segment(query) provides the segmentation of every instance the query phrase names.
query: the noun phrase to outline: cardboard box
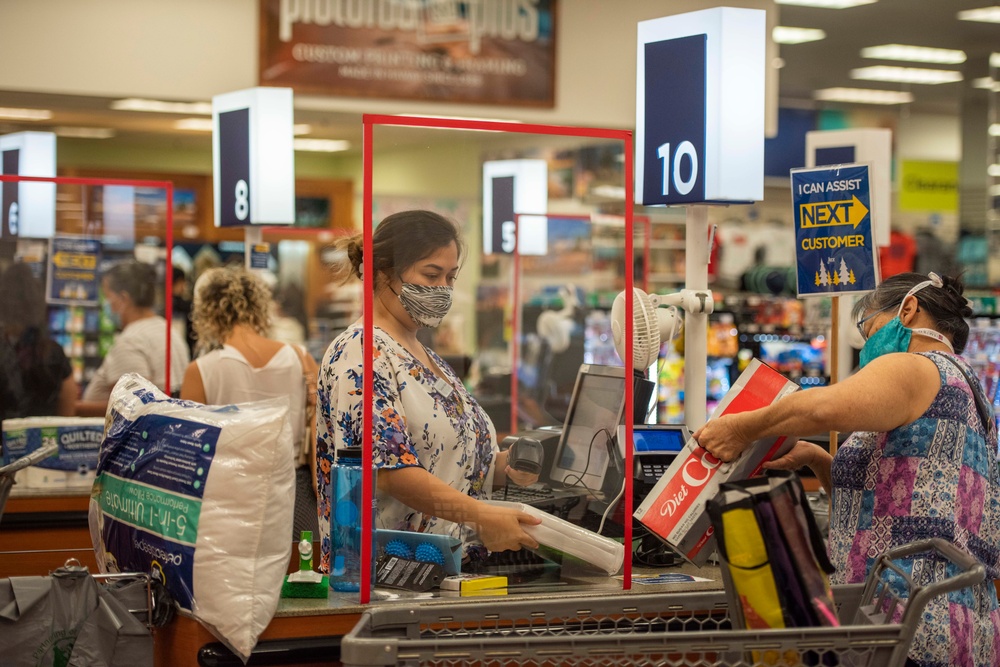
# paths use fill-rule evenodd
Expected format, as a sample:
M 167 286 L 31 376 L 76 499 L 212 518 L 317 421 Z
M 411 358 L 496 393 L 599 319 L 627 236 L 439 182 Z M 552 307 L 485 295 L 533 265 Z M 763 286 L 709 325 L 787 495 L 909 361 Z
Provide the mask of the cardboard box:
M 93 484 L 105 422 L 103 417 L 88 418 L 70 417 L 37 417 L 31 418 L 3 420 L 2 425 L 2 458 L 0 464 L 6 465 L 51 442 L 58 443 L 58 453 L 15 474 L 15 486 L 12 491 L 13 496 L 24 491 L 87 491 Z
M 779 457 L 791 449 L 797 438 L 788 436 L 756 440 L 736 461 L 724 463 L 699 446 L 692 437 L 634 513 L 634 517 L 685 559 L 699 566 L 704 564 L 716 547 L 712 527 L 705 509 L 706 502 L 717 494 L 721 483 L 749 478 L 759 474 L 764 461 Z M 798 385 L 754 358 L 718 405 L 711 418 L 763 408 L 799 389 Z

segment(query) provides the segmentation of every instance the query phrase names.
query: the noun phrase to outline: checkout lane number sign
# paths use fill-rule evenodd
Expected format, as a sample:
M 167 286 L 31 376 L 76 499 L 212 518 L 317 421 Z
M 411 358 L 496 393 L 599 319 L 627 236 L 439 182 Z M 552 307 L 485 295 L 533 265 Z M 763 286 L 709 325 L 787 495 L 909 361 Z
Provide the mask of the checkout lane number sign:
M 798 296 L 833 296 L 866 292 L 875 288 L 880 280 L 877 249 L 873 239 L 872 209 L 869 165 L 864 164 L 791 170 L 792 199 L 796 241 L 796 256 Z

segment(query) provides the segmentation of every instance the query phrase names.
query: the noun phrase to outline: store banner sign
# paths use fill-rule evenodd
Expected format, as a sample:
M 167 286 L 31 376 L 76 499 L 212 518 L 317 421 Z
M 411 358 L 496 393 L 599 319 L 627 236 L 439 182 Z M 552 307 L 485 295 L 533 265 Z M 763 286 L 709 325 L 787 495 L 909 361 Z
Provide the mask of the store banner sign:
M 259 84 L 290 87 L 299 92 L 340 96 L 546 107 L 554 107 L 556 0 L 260 0 Z
M 640 22 L 638 26 L 637 72 L 635 199 L 644 205 L 669 205 L 723 202 L 746 202 L 762 200 L 764 167 L 766 12 L 759 10 L 722 7 Z
M 798 297 L 831 296 L 869 292 L 880 283 L 877 247 L 874 242 L 870 166 L 854 164 L 828 168 L 798 169 L 791 171 L 793 211 L 796 240 L 796 256 Z
M 858 129 L 810 131 L 806 133 L 806 159 L 805 164 L 806 168 L 863 163 L 870 164 L 871 186 L 875 207 L 873 215 L 875 222 L 874 236 L 876 244 L 883 247 L 889 245 L 891 218 L 892 130 L 884 128 L 862 128 Z
M 519 244 L 523 248 L 547 248 L 547 227 L 543 224 L 526 225 L 518 234 L 516 216 L 545 214 L 548 204 L 548 189 L 547 163 L 543 160 L 516 160 L 486 161 L 483 166 L 483 254 L 511 254 Z
M 958 194 L 959 166 L 957 162 L 930 161 L 911 161 L 901 161 L 899 185 L 899 209 L 905 211 L 947 213 L 958 213 Z
M 101 263 L 101 242 L 97 239 L 55 236 L 49 242 L 47 289 L 46 294 L 48 304 L 93 305 L 98 304 L 100 280 L 98 269 Z
M 5 182 L 0 186 L 0 239 L 33 238 L 51 238 L 55 231 L 55 205 L 56 187 L 54 183 L 31 182 Z M 56 134 L 45 132 L 22 132 L 0 136 L 0 172 L 4 175 L 14 175 L 44 177 L 56 177 Z
M 293 126 L 293 110 L 292 91 L 287 88 L 254 88 L 215 96 L 213 100 L 213 155 L 215 226 L 222 227 L 293 224 L 295 217 Z

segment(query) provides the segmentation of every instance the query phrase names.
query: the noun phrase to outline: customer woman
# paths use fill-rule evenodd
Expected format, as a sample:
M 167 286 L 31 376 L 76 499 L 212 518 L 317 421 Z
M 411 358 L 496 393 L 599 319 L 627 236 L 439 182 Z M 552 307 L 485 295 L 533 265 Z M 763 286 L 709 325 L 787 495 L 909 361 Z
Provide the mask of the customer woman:
M 183 337 L 176 332 L 171 332 L 170 387 L 166 387 L 166 320 L 154 312 L 156 281 L 156 271 L 154 267 L 134 260 L 116 265 L 102 276 L 102 286 L 104 299 L 112 318 L 123 328 L 100 366 L 85 388 L 81 402 L 77 404 L 77 414 L 84 416 L 101 416 L 105 414 L 112 389 L 123 374 L 131 372 L 137 373 L 168 393 L 175 394 L 180 388 L 182 375 L 189 361 L 189 352 Z
M 958 354 L 964 350 L 970 331 L 965 319 L 972 314 L 959 279 L 906 273 L 889 278 L 857 303 L 853 312 L 865 344 L 861 352 L 861 370 L 834 386 L 797 392 L 764 409 L 714 419 L 694 434 L 700 445 L 725 462 L 733 459 L 756 439 L 773 435 L 819 433 L 829 431 L 854 432 L 833 457 L 818 445 L 799 441 L 789 453 L 767 466 L 780 469 L 812 468 L 832 497 L 829 552 L 836 569 L 835 583 L 863 582 L 877 556 L 888 549 L 931 537 L 945 538 L 974 556 L 987 567 L 987 581 L 971 590 L 934 599 L 927 608 L 909 653 L 911 664 L 989 667 L 1000 664 L 1000 612 L 993 580 L 1000 577 L 1000 476 L 995 419 L 974 372 Z M 899 564 L 919 581 L 931 568 L 921 569 L 913 558 Z
M 313 425 L 307 417 L 309 403 L 315 405 L 315 380 L 318 368 L 314 360 L 302 349 L 266 338 L 263 334 L 268 330 L 271 297 L 269 288 L 258 278 L 243 268 L 229 267 L 208 270 L 201 275 L 195 285 L 192 312 L 192 322 L 201 355 L 185 370 L 181 398 L 211 405 L 222 405 L 285 397 L 289 400 L 289 420 L 296 463 L 296 485 L 293 536 L 297 540 L 303 530 L 317 532 L 317 509 L 314 480 L 310 471 L 314 468 Z
M 35 278 L 30 267 L 23 263 L 15 263 L 8 267 L 0 278 L 0 420 L 34 416 L 74 416 L 79 387 L 73 377 L 71 365 L 60 346 L 48 337 L 45 292 L 42 282 Z
M 447 314 L 461 264 L 462 245 L 455 225 L 434 212 L 415 210 L 389 215 L 375 228 L 371 256 L 364 256 L 360 235 L 340 242 L 339 248 L 344 251 L 341 277 L 362 276 L 362 262 L 370 262 L 374 276 L 374 351 L 373 462 L 378 469 L 376 528 L 442 533 L 462 539 L 471 558 L 484 555 L 479 542 L 491 551 L 538 546 L 523 528 L 538 522 L 526 513 L 484 504 L 495 486 L 502 486 L 508 478 L 519 484 L 532 484 L 538 477 L 509 469 L 506 452 L 498 452 L 493 424 L 450 367 L 439 356 L 418 341 L 416 332 L 425 327 L 436 327 Z M 363 326 L 359 320 L 333 341 L 326 354 L 320 372 L 317 441 L 323 570 L 329 570 L 330 496 L 330 468 L 339 449 L 362 444 L 362 344 Z

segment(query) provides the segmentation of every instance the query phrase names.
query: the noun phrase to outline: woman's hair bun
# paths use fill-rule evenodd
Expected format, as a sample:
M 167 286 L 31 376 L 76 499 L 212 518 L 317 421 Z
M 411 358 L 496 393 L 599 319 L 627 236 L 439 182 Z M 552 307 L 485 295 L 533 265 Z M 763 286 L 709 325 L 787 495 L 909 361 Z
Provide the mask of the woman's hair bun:
M 350 239 L 347 244 L 346 249 L 351 268 L 351 272 L 361 278 L 361 268 L 363 260 L 363 241 L 360 235 Z
M 959 316 L 963 318 L 968 318 L 973 316 L 974 312 L 968 299 L 964 297 L 964 292 L 965 286 L 960 275 L 955 277 L 947 276 L 941 276 L 944 290 L 950 294 L 954 303 L 955 309 Z

